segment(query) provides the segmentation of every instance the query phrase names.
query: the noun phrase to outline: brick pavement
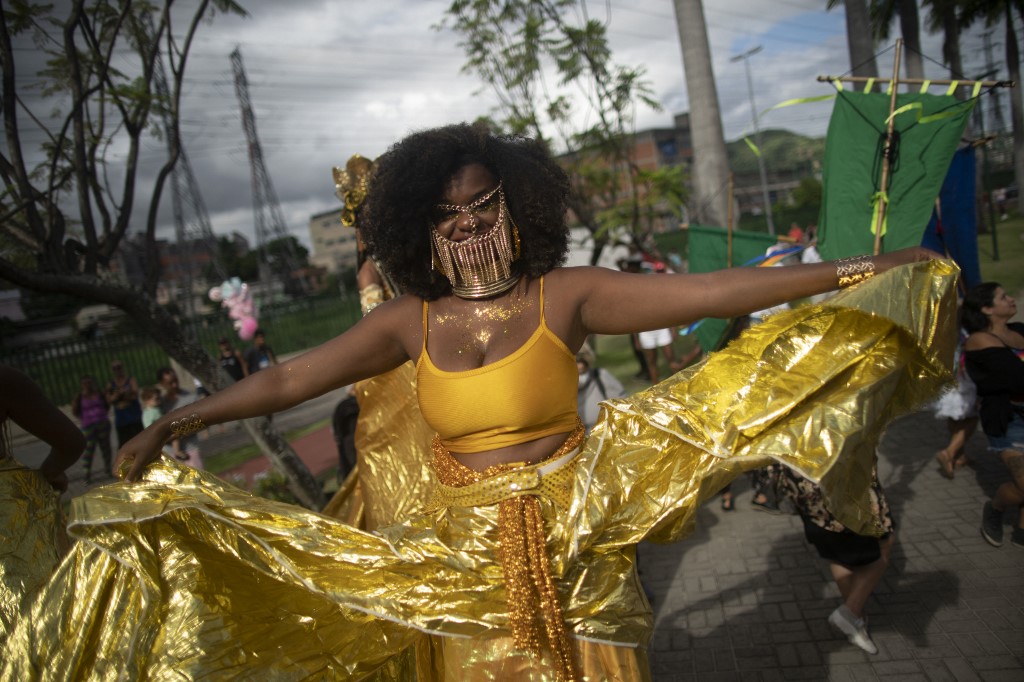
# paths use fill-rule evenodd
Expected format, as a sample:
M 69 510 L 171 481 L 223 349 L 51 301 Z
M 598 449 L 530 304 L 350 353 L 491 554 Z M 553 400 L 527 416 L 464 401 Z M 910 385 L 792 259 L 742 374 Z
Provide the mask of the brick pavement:
M 642 544 L 639 550 L 643 581 L 653 596 L 656 627 L 650 652 L 655 681 L 898 680 L 1024 682 L 1024 551 L 1006 541 L 998 550 L 985 543 L 979 533 L 981 505 L 1008 474 L 1000 461 L 986 453 L 984 436 L 975 433 L 966 448 L 976 465 L 958 470 L 953 482 L 941 477 L 932 456 L 946 441 L 945 423 L 924 412 L 905 417 L 891 425 L 879 449 L 879 473 L 898 524 L 892 565 L 868 605 L 871 633 L 880 651 L 871 657 L 831 630 L 825 618 L 839 604 L 839 594 L 825 564 L 805 542 L 799 517 L 769 515 L 749 508 L 751 493 L 745 476 L 735 483 L 736 511 L 723 513 L 716 501 L 699 511 L 696 533 L 676 545 Z

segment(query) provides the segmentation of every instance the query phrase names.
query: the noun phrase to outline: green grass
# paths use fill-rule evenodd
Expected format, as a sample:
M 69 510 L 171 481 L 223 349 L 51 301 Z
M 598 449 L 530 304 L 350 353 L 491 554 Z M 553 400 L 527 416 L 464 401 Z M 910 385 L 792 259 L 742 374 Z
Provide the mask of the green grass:
M 204 469 L 216 474 L 220 474 L 243 464 L 263 454 L 255 444 L 248 444 L 237 448 L 216 453 L 203 458 Z M 330 420 L 326 418 L 311 424 L 285 433 L 283 438 L 290 442 L 316 431 L 328 424 Z
M 1014 297 L 1024 291 L 1024 219 L 1019 212 L 1012 212 L 1006 221 L 996 220 L 995 235 L 998 248 L 999 261 L 993 260 L 994 253 L 992 233 L 978 234 L 979 256 L 982 278 L 987 281 L 997 281 Z

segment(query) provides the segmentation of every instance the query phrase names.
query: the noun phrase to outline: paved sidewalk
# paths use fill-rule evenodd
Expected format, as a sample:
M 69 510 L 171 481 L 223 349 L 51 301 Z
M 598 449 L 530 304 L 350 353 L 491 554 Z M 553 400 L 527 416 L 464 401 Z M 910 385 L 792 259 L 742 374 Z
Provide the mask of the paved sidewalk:
M 657 682 L 681 680 L 901 680 L 1020 682 L 1024 679 L 1024 551 L 1009 544 L 1010 525 L 1001 549 L 986 545 L 979 532 L 982 503 L 1009 474 L 998 459 L 986 453 L 984 436 L 975 433 L 966 448 L 976 465 L 958 470 L 952 482 L 941 477 L 932 456 L 947 441 L 945 423 L 924 412 L 899 419 L 890 428 L 880 447 L 879 473 L 898 524 L 892 567 L 868 604 L 871 632 L 880 652 L 871 657 L 832 631 L 825 618 L 839 604 L 839 594 L 824 562 L 804 540 L 799 517 L 772 515 L 750 509 L 751 493 L 745 476 L 735 483 L 736 511 L 724 513 L 717 502 L 701 509 L 695 534 L 678 544 L 662 546 L 645 543 L 640 548 L 642 578 L 654 598 L 656 626 L 650 659 Z

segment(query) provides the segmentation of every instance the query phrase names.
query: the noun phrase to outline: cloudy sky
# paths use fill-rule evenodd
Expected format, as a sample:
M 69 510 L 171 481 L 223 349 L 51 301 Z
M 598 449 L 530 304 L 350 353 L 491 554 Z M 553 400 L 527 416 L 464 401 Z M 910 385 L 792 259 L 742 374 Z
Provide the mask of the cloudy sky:
M 474 77 L 460 72 L 464 57 L 455 33 L 432 28 L 443 19 L 447 0 L 241 0 L 251 15 L 245 18 L 222 15 L 200 29 L 187 71 L 188 82 L 183 108 L 183 139 L 216 233 L 254 234 L 250 166 L 229 55 L 237 46 L 242 53 L 262 151 L 289 231 L 309 245 L 308 222 L 310 215 L 337 207 L 330 170 L 356 152 L 373 158 L 410 131 L 490 114 L 496 101 L 491 91 Z M 842 7 L 826 13 L 824 0 L 718 0 L 703 3 L 727 141 L 752 132 L 751 109 L 743 63 L 731 63 L 730 58 L 758 45 L 764 49 L 749 60 L 758 111 L 786 99 L 829 94 L 832 88 L 815 80 L 818 75 L 837 75 L 849 72 Z M 663 110 L 637 109 L 636 128 L 671 127 L 673 115 L 689 108 L 672 0 L 608 0 L 587 5 L 592 17 L 606 21 L 616 63 L 643 67 Z M 810 135 L 824 135 L 831 108 L 828 103 L 790 107 L 770 112 L 761 119 L 761 128 L 784 128 Z M 964 37 L 965 70 L 970 77 L 986 70 L 981 26 Z M 945 79 L 939 36 L 925 37 L 926 76 Z M 156 165 L 165 153 L 162 142 L 153 139 L 142 160 Z M 892 73 L 892 45 L 880 47 L 879 73 Z M 1002 28 L 992 35 L 994 59 L 1002 64 Z M 167 207 L 163 235 L 174 234 Z M 195 0 L 181 0 L 178 6 L 189 7 Z

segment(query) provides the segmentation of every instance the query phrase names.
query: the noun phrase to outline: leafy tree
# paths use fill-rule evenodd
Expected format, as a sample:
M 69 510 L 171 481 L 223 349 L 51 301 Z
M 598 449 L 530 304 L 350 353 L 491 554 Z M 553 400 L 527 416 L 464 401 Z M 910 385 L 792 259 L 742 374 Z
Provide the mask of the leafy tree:
M 120 308 L 206 386 L 220 388 L 229 380 L 201 347 L 190 344 L 172 315 L 156 303 L 155 293 L 159 277 L 156 240 L 157 214 L 165 183 L 180 155 L 179 116 L 184 72 L 193 40 L 202 21 L 217 12 L 246 14 L 233 0 L 197 0 L 186 9 L 172 9 L 173 1 L 135 2 L 128 0 L 75 0 L 57 5 L 39 5 L 19 0 L 0 5 L 0 56 L 4 144 L 0 152 L 0 277 L 38 293 L 67 295 Z M 280 434 L 265 419 L 248 422 L 245 426 L 270 459 L 287 474 L 297 497 L 307 506 L 319 506 L 321 495 L 317 483 Z M 128 232 L 137 202 L 147 202 L 142 228 L 147 277 L 141 287 L 130 286 L 117 277 L 111 268 Z M 155 114 L 162 110 L 169 112 L 170 129 L 162 130 L 174 147 L 158 169 L 150 186 L 141 187 L 140 153 L 149 133 L 157 132 Z M 159 98 L 154 87 L 154 75 L 160 58 L 168 67 L 168 98 Z M 33 73 L 43 101 L 34 100 L 29 85 Z M 41 148 L 34 148 L 29 139 L 42 138 Z
M 569 205 L 577 220 L 594 235 L 595 249 L 592 258 L 595 263 L 607 242 L 609 230 L 624 223 L 639 242 L 646 231 L 640 216 L 641 184 L 631 153 L 634 108 L 640 103 L 659 110 L 641 67 L 631 68 L 613 63 L 605 24 L 589 16 L 585 0 L 453 0 L 439 28 L 448 28 L 460 35 L 467 58 L 464 70 L 476 74 L 493 89 L 499 99 L 498 128 L 508 132 L 531 136 L 561 149 L 571 182 Z M 544 75 L 553 70 L 557 77 L 557 88 L 550 88 Z M 579 97 L 569 98 L 565 89 L 575 87 Z

